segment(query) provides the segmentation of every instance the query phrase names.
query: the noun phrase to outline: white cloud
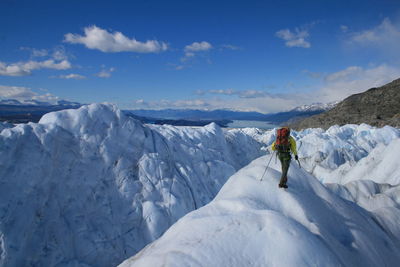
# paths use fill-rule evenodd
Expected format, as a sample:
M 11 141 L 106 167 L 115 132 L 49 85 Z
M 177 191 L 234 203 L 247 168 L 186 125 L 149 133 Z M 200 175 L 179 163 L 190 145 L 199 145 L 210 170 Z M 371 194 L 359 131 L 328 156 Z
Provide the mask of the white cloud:
M 355 76 L 360 74 L 363 72 L 363 68 L 362 68 L 358 66 L 351 66 L 343 70 L 329 74 L 324 77 L 325 81 L 330 82 L 334 82 L 346 79 L 346 80 L 350 79 Z
M 133 108 L 137 108 L 158 109 L 174 108 L 181 109 L 189 109 L 187 108 L 196 109 L 207 109 L 207 107 L 212 107 L 207 102 L 207 101 L 200 99 L 178 100 L 174 101 L 168 100 L 150 101 L 149 102 L 142 99 L 140 99 L 133 102 Z
M 68 60 L 68 57 L 64 47 L 62 46 L 57 46 L 51 50 L 45 49 L 39 49 L 28 47 L 22 47 L 19 49 L 29 51 L 32 59 L 36 58 L 45 57 L 49 57 L 57 61 Z
M 35 61 L 31 60 L 26 62 L 20 62 L 8 64 L 0 61 L 0 76 L 23 76 L 30 75 L 33 70 L 46 69 L 65 70 L 71 68 L 71 63 L 67 60 L 63 60 L 58 62 L 52 59 L 49 59 L 44 61 Z
M 237 91 L 232 89 L 220 89 L 216 90 L 211 90 L 205 91 L 212 94 L 232 95 L 238 94 L 237 93 Z
M 244 98 L 254 98 L 267 97 L 271 96 L 266 92 L 257 90 L 246 90 L 244 91 L 240 91 L 239 93 L 239 97 Z
M 133 102 L 133 108 L 158 109 L 174 108 L 183 109 L 200 109 L 204 110 L 225 109 L 248 111 L 257 111 L 266 113 L 287 110 L 305 103 L 308 103 L 306 97 L 300 95 L 270 94 L 264 91 L 250 90 L 220 89 L 222 90 L 198 90 L 194 93 L 203 97 L 199 98 L 173 101 L 169 100 L 152 101 L 148 102 L 142 99 Z M 229 98 L 209 97 L 205 96 L 208 94 L 217 95 L 225 95 L 230 96 Z
M 190 57 L 194 57 L 195 55 L 195 53 L 191 52 L 186 52 L 185 55 L 185 57 L 190 58 Z
M 48 55 L 48 51 L 44 49 L 39 50 L 35 49 L 33 49 L 32 52 L 32 56 L 35 57 L 44 57 Z
M 111 73 L 110 72 L 106 70 L 103 70 L 96 74 L 97 77 L 103 78 L 107 78 L 111 77 Z
M 190 44 L 185 46 L 183 50 L 184 52 L 184 56 L 180 58 L 181 63 L 184 63 L 180 65 L 175 65 L 175 69 L 177 70 L 181 70 L 188 66 L 188 62 L 190 63 L 198 56 L 202 56 L 208 64 L 212 64 L 211 58 L 207 58 L 208 54 L 206 52 L 214 48 L 212 44 L 206 41 L 202 41 L 200 42 L 194 42 Z M 242 48 L 232 45 L 228 44 L 218 45 L 217 47 L 219 51 L 226 50 L 238 50 Z M 171 64 L 169 65 L 173 65 L 175 64 Z
M 203 41 L 201 42 L 193 42 L 192 44 L 184 46 L 184 53 L 185 53 L 184 57 L 181 58 L 181 62 L 184 62 L 190 59 L 195 57 L 197 53 L 199 53 L 207 51 L 213 48 L 213 47 L 209 42 Z
M 69 61 L 63 46 L 58 46 L 53 49 L 53 51 L 45 49 L 38 49 L 27 47 L 22 47 L 19 49 L 29 51 L 31 60 L 26 61 L 22 61 L 14 63 L 10 63 L 0 62 L 0 76 L 24 76 L 29 75 L 35 70 L 44 69 L 65 70 L 71 68 L 71 64 Z M 35 58 L 42 58 L 44 57 L 48 57 L 48 59 L 38 60 Z
M 206 110 L 221 109 L 228 109 L 246 111 L 257 111 L 265 113 L 284 111 L 305 104 L 320 102 L 326 103 L 341 100 L 353 94 L 363 92 L 373 87 L 378 87 L 400 77 L 400 69 L 395 67 L 382 64 L 382 65 L 366 68 L 358 66 L 351 66 L 333 73 L 321 74 L 323 84 L 314 86 L 314 91 L 303 93 L 291 93 L 271 94 L 264 91 L 254 90 L 236 90 L 232 89 L 210 90 L 199 90 L 195 92 L 199 97 L 194 99 L 170 101 L 166 100 L 147 102 L 143 100 L 138 101 L 133 104 L 133 108 L 162 109 L 167 108 L 208 109 Z M 218 95 L 225 95 L 230 97 L 223 97 L 219 98 Z M 209 94 L 218 96 L 211 97 L 207 96 Z
M 76 74 L 70 73 L 72 74 L 65 75 L 61 75 L 57 76 L 57 78 L 64 79 L 72 79 L 79 80 L 86 79 L 86 77 L 82 75 L 78 74 Z
M 197 95 L 202 96 L 206 94 L 208 92 L 204 90 L 196 90 L 195 93 Z
M 107 31 L 96 26 L 90 26 L 84 28 L 84 36 L 78 34 L 66 33 L 64 41 L 73 44 L 81 44 L 85 45 L 88 49 L 95 49 L 99 50 L 103 52 L 126 52 L 149 53 L 155 53 L 164 51 L 168 49 L 168 45 L 163 42 L 159 42 L 155 40 L 148 40 L 145 42 L 140 42 L 135 39 L 131 39 L 127 37 L 120 32 L 115 32 L 111 33 Z
M 32 56 L 33 57 L 44 57 L 48 55 L 48 51 L 45 49 L 33 49 L 31 50 Z
M 48 50 L 44 49 L 38 49 L 27 47 L 20 47 L 20 51 L 21 50 L 29 51 L 31 53 L 31 57 L 33 58 L 42 57 L 48 56 L 49 53 Z
M 400 27 L 393 24 L 389 18 L 385 18 L 379 25 L 370 29 L 363 31 L 355 32 L 350 35 L 350 40 L 353 42 L 363 44 L 376 44 L 380 45 L 395 44 L 399 47 L 400 39 Z
M 400 69 L 395 67 L 382 64 L 383 65 L 368 68 L 364 68 L 357 66 L 351 66 L 343 70 L 329 74 L 324 77 L 324 84 L 319 89 L 315 95 L 314 98 L 320 102 L 329 102 L 341 100 L 353 94 L 359 93 L 373 87 L 379 87 L 400 77 Z
M 272 97 L 261 97 L 257 98 L 233 98 L 229 99 L 209 98 L 204 98 L 171 101 L 169 100 L 164 100 L 147 102 L 142 100 L 134 102 L 132 108 L 161 109 L 171 108 L 186 109 L 199 109 L 203 110 L 226 109 L 245 111 L 256 111 L 265 113 L 286 110 L 299 105 L 297 99 L 276 98 Z
M 49 103 L 56 104 L 57 101 L 60 100 L 58 97 L 53 95 L 49 93 L 43 94 L 41 95 L 37 93 L 32 91 L 31 89 L 24 87 L 10 86 L 6 86 L 0 85 L 0 98 L 7 99 L 15 99 L 22 102 L 32 100 L 47 102 Z
M 371 55 L 376 56 L 376 55 L 383 56 L 386 60 L 391 61 L 396 61 L 400 60 L 400 23 L 394 23 L 388 18 L 384 18 L 380 24 L 376 26 L 366 30 L 357 32 L 347 32 L 347 44 L 355 47 L 356 48 L 360 47 L 373 49 L 373 51 L 370 51 Z
M 115 68 L 111 67 L 113 68 L 105 69 L 102 70 L 98 73 L 94 75 L 101 78 L 107 78 L 111 77 L 111 73 L 115 71 Z
M 145 104 L 145 101 L 142 99 L 138 99 L 140 100 L 136 100 L 135 103 L 138 104 Z
M 304 29 L 300 30 L 301 29 L 296 28 L 293 33 L 292 31 L 288 29 L 284 29 L 277 32 L 276 31 L 276 36 L 286 41 L 285 44 L 288 47 L 295 47 L 310 48 L 311 46 L 310 42 L 306 39 L 310 36 L 309 35 L 308 31 Z
M 184 51 L 187 52 L 193 52 L 206 51 L 212 49 L 212 45 L 209 43 L 205 41 L 201 41 L 203 42 L 193 42 L 192 44 L 185 46 Z
M 24 87 L 8 86 L 4 86 L 0 85 L 0 97 L 7 99 L 15 99 L 19 100 L 24 99 L 30 99 L 36 95 L 36 94 L 29 89 Z
M 57 46 L 57 47 L 53 49 L 52 58 L 59 61 L 66 60 L 68 59 L 68 57 L 64 47 L 62 46 Z
M 258 98 L 271 96 L 270 94 L 264 91 L 256 90 L 243 90 L 225 89 L 220 89 L 216 90 L 212 90 L 204 91 L 201 90 L 196 92 L 196 94 L 201 95 L 203 95 L 207 93 L 212 94 L 220 95 L 237 96 L 241 98 Z

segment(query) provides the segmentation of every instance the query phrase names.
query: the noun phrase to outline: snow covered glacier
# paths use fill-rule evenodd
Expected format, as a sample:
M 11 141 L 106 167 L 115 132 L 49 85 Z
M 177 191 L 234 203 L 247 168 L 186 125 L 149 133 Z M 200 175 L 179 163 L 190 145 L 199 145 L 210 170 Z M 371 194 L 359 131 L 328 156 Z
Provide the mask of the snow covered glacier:
M 379 217 L 340 197 L 324 186 L 314 177 L 294 164 L 289 171 L 289 190 L 278 189 L 277 185 L 280 178 L 280 164 L 272 161 L 267 177 L 260 182 L 260 175 L 271 155 L 257 159 L 231 177 L 211 203 L 185 216 L 170 228 L 161 238 L 149 245 L 135 256 L 123 262 L 122 267 L 161 266 L 321 266 L 398 266 L 400 259 L 400 229 L 397 225 L 400 213 L 398 209 L 393 217 L 385 218 Z M 383 222 L 391 223 L 393 227 L 388 227 L 380 222 L 381 218 Z M 396 188 L 399 197 L 400 188 Z
M 138 121 L 128 117 L 112 105 L 95 104 L 75 110 L 68 110 L 46 114 L 38 124 L 20 124 L 13 128 L 4 124 L 0 137 L 0 266 L 110 266 L 118 264 L 160 236 L 168 227 L 185 214 L 208 203 L 217 193 L 228 177 L 263 153 L 260 149 L 263 144 L 241 131 L 234 130 L 224 133 L 215 123 L 202 128 L 180 128 L 169 126 L 145 126 Z
M 376 128 L 365 125 L 347 125 L 342 127 L 334 126 L 327 130 L 313 129 L 293 133 L 298 143 L 302 166 L 293 163 L 289 171 L 289 190 L 277 189 L 280 173 L 280 165 L 269 155 L 257 159 L 231 177 L 211 203 L 185 216 L 170 228 L 161 238 L 150 244 L 139 253 L 122 263 L 121 267 L 150 266 L 398 266 L 400 259 L 400 168 L 396 158 L 399 151 L 400 130 L 392 127 Z M 274 132 L 270 131 L 254 137 L 269 145 L 274 138 Z M 259 180 L 267 164 L 271 159 L 271 164 L 263 181 Z
M 94 104 L 77 109 L 46 114 L 38 124 L 2 125 L 0 137 L 0 266 L 113 266 L 134 255 L 145 246 L 158 238 L 172 225 L 179 220 L 166 234 L 124 264 L 136 266 L 187 266 L 187 261 L 197 266 L 266 266 L 280 263 L 277 259 L 286 257 L 289 250 L 295 256 L 287 258 L 286 266 L 297 261 L 297 266 L 321 263 L 322 256 L 309 256 L 320 253 L 328 259 L 328 263 L 350 266 L 361 264 L 372 266 L 384 257 L 382 261 L 390 267 L 398 259 L 400 232 L 399 193 L 400 169 L 392 156 L 400 140 L 400 130 L 391 127 L 375 128 L 365 125 L 348 125 L 327 130 L 313 129 L 293 133 L 297 141 L 303 169 L 299 169 L 295 164 L 291 168 L 288 193 L 277 189 L 276 180 L 279 175 L 279 164 L 273 159 L 264 181 L 258 181 L 270 156 L 258 158 L 267 153 L 265 149 L 274 139 L 274 131 L 263 132 L 256 129 L 237 129 L 223 130 L 214 124 L 199 128 L 145 125 L 125 115 L 112 105 Z M 207 245 L 220 252 L 208 255 Z M 209 258 L 209 262 L 193 260 L 200 256 Z M 247 251 L 243 257 L 238 254 L 241 249 Z M 294 252 L 300 245 L 305 252 Z M 267 239 L 278 234 L 279 239 Z M 207 237 L 217 242 L 211 245 Z M 279 231 L 281 223 L 287 228 Z

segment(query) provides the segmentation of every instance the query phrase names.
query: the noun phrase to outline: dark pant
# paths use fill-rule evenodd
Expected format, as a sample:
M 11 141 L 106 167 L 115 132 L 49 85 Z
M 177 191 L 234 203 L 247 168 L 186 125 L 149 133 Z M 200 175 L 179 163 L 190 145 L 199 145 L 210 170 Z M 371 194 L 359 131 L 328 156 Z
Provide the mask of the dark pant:
M 279 185 L 286 185 L 287 181 L 287 174 L 290 164 L 291 160 L 291 156 L 289 152 L 279 152 L 278 155 L 280 162 L 281 162 L 282 174 Z

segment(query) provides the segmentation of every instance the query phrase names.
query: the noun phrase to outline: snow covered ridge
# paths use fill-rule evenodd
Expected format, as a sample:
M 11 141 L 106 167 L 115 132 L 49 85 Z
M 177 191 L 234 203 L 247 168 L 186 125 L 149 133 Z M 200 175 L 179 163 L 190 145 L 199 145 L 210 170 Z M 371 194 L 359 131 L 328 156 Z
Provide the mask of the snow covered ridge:
M 264 181 L 259 181 L 260 175 L 264 170 L 270 155 L 257 159 L 231 177 L 211 203 L 185 216 L 176 223 L 159 239 L 149 245 L 135 256 L 123 262 L 120 267 L 161 266 L 370 266 L 397 266 L 400 261 L 400 228 L 397 223 L 400 218 L 399 209 L 395 207 L 369 212 L 340 197 L 324 186 L 315 178 L 294 164 L 289 169 L 289 187 L 287 191 L 277 187 L 280 176 L 280 164 L 272 161 Z M 373 188 L 367 182 L 361 190 L 365 193 Z M 385 204 L 376 198 L 376 206 Z
M 357 125 L 332 126 L 328 130 L 318 129 L 308 129 L 298 132 L 292 130 L 292 135 L 295 137 L 302 167 L 324 183 L 338 183 L 345 184 L 351 181 L 362 180 L 371 180 L 377 183 L 388 183 L 392 185 L 400 184 L 400 167 L 398 163 L 398 154 L 400 150 L 400 129 L 388 126 L 378 128 L 364 124 Z M 275 139 L 275 131 L 260 132 L 253 129 L 253 133 L 247 132 L 251 137 L 260 142 L 270 145 Z M 252 129 L 246 129 L 248 132 Z
M 311 111 L 324 110 L 326 111 L 331 109 L 336 106 L 339 102 L 340 101 L 334 101 L 336 102 L 324 103 L 314 103 L 307 105 L 302 105 L 295 108 L 290 111 Z
M 208 203 L 213 199 L 227 178 L 254 159 L 262 155 L 261 144 L 249 135 L 257 135 L 257 130 L 234 130 L 224 133 L 215 123 L 202 128 L 192 128 L 165 126 L 146 126 L 134 119 L 125 116 L 122 112 L 112 105 L 94 104 L 75 110 L 65 110 L 45 115 L 38 124 L 20 124 L 14 127 L 4 126 L 0 134 L 0 266 L 114 266 L 134 254 L 150 242 L 156 239 L 171 225 L 185 214 Z
M 213 199 L 227 179 L 238 170 L 263 154 L 262 147 L 274 140 L 274 131 L 263 132 L 256 129 L 223 130 L 214 124 L 201 128 L 144 125 L 134 119 L 127 117 L 113 105 L 96 105 L 84 106 L 77 110 L 66 110 L 45 115 L 39 124 L 2 125 L 0 136 L 0 266 L 53 266 L 57 265 L 78 266 L 113 266 L 133 255 L 146 245 L 159 237 L 175 222 L 187 213 L 208 203 Z M 347 125 L 340 127 L 333 127 L 327 131 L 312 129 L 292 134 L 297 138 L 302 165 L 322 181 L 339 180 L 352 170 L 360 170 L 349 178 L 364 178 L 364 168 L 387 170 L 393 166 L 392 176 L 387 173 L 382 177 L 373 177 L 378 183 L 390 178 L 392 186 L 399 183 L 398 166 L 392 160 L 390 147 L 398 142 L 400 135 L 399 130 L 391 127 L 375 128 L 364 125 Z M 388 196 L 385 203 L 398 203 L 395 192 L 382 187 L 374 196 L 384 192 Z M 347 188 L 336 191 L 358 203 L 366 203 L 363 199 L 355 197 L 356 193 Z M 275 205 L 287 205 L 278 198 Z M 312 204 L 304 213 L 314 212 Z M 389 220 L 381 225 L 391 225 Z M 315 192 L 307 188 L 309 195 Z M 273 188 L 278 189 L 274 182 Z M 391 231 L 397 229 L 394 225 Z
M 294 134 L 296 138 L 299 152 L 300 161 L 303 167 L 321 181 L 325 183 L 338 183 L 345 184 L 349 182 L 364 179 L 372 180 L 378 183 L 389 183 L 393 185 L 400 184 L 400 170 L 397 158 L 398 151 L 400 151 L 400 129 L 387 126 L 380 128 L 373 127 L 365 124 L 357 125 L 333 126 L 325 131 L 321 129 L 308 129 Z

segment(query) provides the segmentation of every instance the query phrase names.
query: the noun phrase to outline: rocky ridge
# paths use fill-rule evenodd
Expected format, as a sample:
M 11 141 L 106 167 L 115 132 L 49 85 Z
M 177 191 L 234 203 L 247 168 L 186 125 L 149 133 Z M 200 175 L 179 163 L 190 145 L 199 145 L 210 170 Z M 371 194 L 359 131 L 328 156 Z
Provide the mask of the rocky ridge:
M 333 125 L 358 124 L 365 123 L 374 126 L 381 127 L 385 125 L 400 127 L 400 79 L 397 79 L 383 86 L 376 88 L 372 88 L 362 93 L 352 95 L 340 102 L 332 109 L 323 113 L 313 116 L 304 119 L 293 123 L 291 127 L 296 129 L 315 128 L 322 128 L 326 129 Z

